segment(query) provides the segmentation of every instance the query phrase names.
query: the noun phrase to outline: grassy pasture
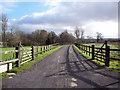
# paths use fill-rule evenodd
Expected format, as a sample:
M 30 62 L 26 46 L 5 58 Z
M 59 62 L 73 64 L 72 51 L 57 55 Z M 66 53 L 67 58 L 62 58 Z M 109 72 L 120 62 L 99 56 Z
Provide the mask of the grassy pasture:
M 108 46 L 110 46 L 110 49 L 120 49 L 120 43 L 108 43 Z M 91 45 L 89 46 L 94 45 L 96 46 L 94 47 L 100 47 L 104 44 L 102 43 L 87 43 L 89 44 L 83 44 L 85 45 L 89 45 L 87 46 Z M 104 47 L 102 48 L 105 48 L 105 44 Z
M 16 55 L 15 53 L 8 53 L 4 54 L 0 54 L 0 61 L 6 61 L 10 60 L 15 59 Z M 3 51 L 1 52 L 8 51 L 15 50 L 15 47 L 10 47 L 8 48 L 0 48 L 1 49 L 0 52 Z M 24 49 L 32 48 L 31 47 L 31 46 L 25 46 Z M 34 52 L 37 52 L 37 50 L 38 49 L 34 49 Z M 22 47 L 20 47 L 20 50 L 22 50 Z M 38 50 L 39 51 L 40 51 L 40 47 Z M 42 49 L 43 50 L 44 50 L 43 46 Z M 31 50 L 27 50 L 27 52 L 29 51 Z M 52 47 L 54 46 L 49 46 Z M 26 55 L 28 54 L 23 54 Z M 36 45 L 35 47 L 37 47 Z M 20 53 L 22 53 L 21 51 Z
M 7 61 L 13 59 L 15 59 L 16 55 L 15 57 L 15 53 L 8 53 L 0 55 L 0 61 Z M 15 50 L 15 47 L 9 47 L 7 48 L 0 48 L 2 49 L 0 51 L 5 52 L 3 51 L 8 51 Z M 28 47 L 24 47 L 24 49 L 30 48 L 30 46 L 26 46 Z M 21 47 L 20 49 L 22 49 Z

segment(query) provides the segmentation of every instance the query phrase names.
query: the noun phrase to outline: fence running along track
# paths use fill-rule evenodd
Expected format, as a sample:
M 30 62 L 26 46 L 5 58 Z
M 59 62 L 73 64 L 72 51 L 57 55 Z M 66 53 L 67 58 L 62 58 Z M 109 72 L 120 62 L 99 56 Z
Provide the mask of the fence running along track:
M 86 45 L 80 44 L 75 43 L 75 47 L 76 46 L 81 50 L 83 50 L 81 51 L 87 54 L 89 54 L 89 56 L 92 56 L 92 60 L 97 60 L 103 63 L 104 63 L 106 64 L 104 65 L 109 67 L 110 60 L 116 60 L 120 61 L 120 49 L 110 49 L 110 46 L 107 46 L 107 41 L 105 41 L 105 42 L 102 46 L 102 47 L 95 47 L 95 45 L 90 46 Z M 105 46 L 105 48 L 103 48 L 104 44 Z M 112 54 L 116 53 L 115 54 L 115 55 Z
M 41 54 L 46 52 L 57 47 L 59 44 L 59 43 L 47 45 L 45 46 L 31 46 L 31 48 L 24 49 L 24 47 L 19 43 L 17 47 L 16 46 L 15 50 L 8 51 L 0 52 L 0 54 L 4 54 L 15 53 L 14 57 L 15 55 L 15 59 L 10 60 L 6 61 L 2 61 L 0 62 L 0 66 L 6 64 L 7 64 L 7 71 L 9 71 L 9 64 L 12 63 L 13 63 L 13 66 L 11 67 L 21 67 L 19 66 L 29 61 L 35 60 L 34 59 L 34 57 L 39 55 L 37 54 Z M 22 47 L 22 49 L 19 48 Z

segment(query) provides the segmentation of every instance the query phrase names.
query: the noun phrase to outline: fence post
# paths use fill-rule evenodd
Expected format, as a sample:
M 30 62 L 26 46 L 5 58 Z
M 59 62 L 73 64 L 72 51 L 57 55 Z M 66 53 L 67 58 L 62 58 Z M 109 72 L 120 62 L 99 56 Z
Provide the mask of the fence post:
M 110 46 L 108 46 L 106 47 L 105 58 L 105 66 L 108 66 L 109 68 L 109 62 L 110 50 Z
M 40 49 L 42 55 L 42 45 L 41 47 L 41 51 Z
M 9 65 L 11 64 L 7 63 L 7 73 L 9 73 Z
M 90 55 L 90 45 L 89 47 L 89 57 Z
M 38 55 L 38 45 L 37 47 L 37 57 Z
M 47 44 L 46 46 L 46 50 L 45 50 L 47 53 Z
M 94 45 L 92 45 L 92 60 L 94 60 Z
M 44 47 L 44 54 L 45 52 L 45 45 Z
M 85 52 L 85 44 L 84 46 L 84 54 Z
M 47 48 L 48 50 L 46 51 L 49 51 L 49 44 Z
M 17 61 L 16 62 L 16 67 L 20 67 L 20 49 L 20 45 L 18 43 L 18 47 L 17 45 L 16 50 L 18 50 L 18 52 L 16 52 L 16 60 L 18 57 L 19 60 Z
M 86 55 L 87 53 L 87 45 L 86 47 Z
M 48 44 L 46 47 L 46 51 L 48 51 Z
M 32 60 L 34 60 L 34 46 L 30 47 L 33 49 L 31 49 L 32 53 Z
M 105 39 L 105 48 L 107 48 L 107 41 Z

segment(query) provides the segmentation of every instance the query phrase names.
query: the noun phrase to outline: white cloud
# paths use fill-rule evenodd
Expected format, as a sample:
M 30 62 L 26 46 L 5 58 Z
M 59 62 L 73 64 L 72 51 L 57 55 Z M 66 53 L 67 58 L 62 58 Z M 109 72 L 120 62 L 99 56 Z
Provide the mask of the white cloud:
M 24 23 L 28 23 L 28 24 L 32 22 L 32 24 L 47 24 L 45 23 L 52 24 L 62 24 L 67 23 L 65 24 L 70 25 L 72 24 L 73 26 L 73 23 L 76 25 L 87 21 L 92 19 L 95 20 L 111 20 L 109 19 L 116 20 L 117 18 L 117 14 L 118 16 L 117 10 L 118 8 L 117 3 L 60 3 L 59 5 L 47 11 L 40 13 L 34 13 L 31 15 L 26 15 L 21 18 L 17 23 L 20 24 Z
M 44 12 L 42 13 L 34 13 L 32 14 L 34 17 L 41 16 L 42 16 L 46 13 Z
M 22 16 L 19 20 L 19 21 L 23 20 L 28 17 L 30 17 L 30 15 L 26 15 Z
M 90 21 L 92 22 L 86 23 L 85 30 L 87 35 L 89 36 L 96 37 L 96 32 L 98 32 L 102 33 L 104 37 L 108 38 L 113 37 L 117 38 L 118 36 L 118 23 L 113 21 L 106 21 L 102 22 L 96 21 Z
M 15 18 L 10 20 L 14 22 L 17 21 Z

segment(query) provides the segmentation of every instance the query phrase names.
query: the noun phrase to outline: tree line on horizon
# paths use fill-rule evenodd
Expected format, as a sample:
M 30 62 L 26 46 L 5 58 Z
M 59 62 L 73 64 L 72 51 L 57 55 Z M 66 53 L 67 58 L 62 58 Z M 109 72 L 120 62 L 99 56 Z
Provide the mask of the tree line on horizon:
M 85 32 L 84 30 L 77 27 L 76 27 L 74 32 L 75 34 L 75 36 L 70 33 L 66 30 L 62 32 L 58 35 L 56 35 L 56 33 L 54 31 L 48 32 L 46 30 L 42 30 L 38 29 L 34 31 L 31 33 L 25 33 L 24 31 L 18 30 L 20 29 L 14 26 L 13 25 L 9 27 L 9 32 L 8 30 L 7 32 L 8 28 L 7 24 L 8 20 L 5 14 L 3 14 L 1 19 L 2 23 L 2 33 L 0 35 L 0 41 L 3 42 L 3 46 L 6 47 L 13 47 L 17 46 L 20 41 L 23 44 L 21 45 L 28 46 L 34 45 L 36 46 L 43 45 L 47 45 L 56 43 L 65 44 L 72 44 L 77 42 L 78 43 L 84 43 L 84 32 Z M 99 39 L 100 41 L 103 37 L 101 33 L 97 32 L 97 40 L 99 43 Z M 92 37 L 87 36 L 88 39 L 92 39 Z
M 8 28 L 7 24 L 8 20 L 6 16 L 7 15 L 2 15 L 1 22 L 2 20 L 2 33 L 0 35 L 0 40 L 3 44 L 3 47 L 13 47 L 17 46 L 20 41 L 22 45 L 27 46 L 35 45 L 36 46 L 43 45 L 47 45 L 56 43 L 65 44 L 71 44 L 76 42 L 76 38 L 70 33 L 69 34 L 67 30 L 66 30 L 62 32 L 60 33 L 62 34 L 56 35 L 56 33 L 54 31 L 48 32 L 46 30 L 42 30 L 38 29 L 34 31 L 31 33 L 27 33 L 23 31 L 19 30 L 19 28 L 14 26 L 13 25 L 9 27 L 9 31 L 8 32 Z
M 56 35 L 56 33 L 52 31 L 50 32 L 45 31 L 47 30 L 35 30 L 34 32 L 30 33 L 26 33 L 23 31 L 18 30 L 14 32 L 6 32 L 5 37 L 6 38 L 2 38 L 2 41 L 5 40 L 5 42 L 3 42 L 4 47 L 13 47 L 17 46 L 20 41 L 21 43 L 21 44 L 25 46 L 29 46 L 34 45 L 34 46 L 47 45 L 56 43 L 65 44 L 72 44 L 76 42 L 76 38 L 66 30 L 63 32 L 60 33 L 62 34 Z

